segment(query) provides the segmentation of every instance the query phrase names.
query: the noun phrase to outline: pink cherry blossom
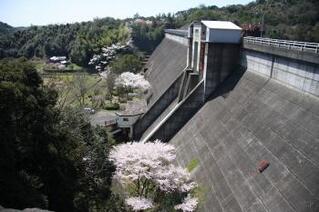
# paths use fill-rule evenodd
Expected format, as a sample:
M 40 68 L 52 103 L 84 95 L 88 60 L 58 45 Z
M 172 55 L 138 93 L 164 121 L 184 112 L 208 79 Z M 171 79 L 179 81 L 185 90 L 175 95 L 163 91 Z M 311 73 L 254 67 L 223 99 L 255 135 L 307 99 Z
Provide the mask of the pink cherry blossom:
M 143 75 L 139 74 L 135 74 L 131 72 L 124 72 L 116 79 L 115 84 L 117 86 L 129 87 L 134 88 L 138 88 L 144 90 L 146 90 L 150 88 L 151 87 L 149 82 L 145 79 Z
M 132 142 L 118 145 L 112 150 L 109 157 L 111 161 L 113 161 L 116 167 L 115 175 L 114 177 L 124 186 L 130 186 L 132 191 L 132 186 L 133 184 L 134 195 L 143 198 L 157 197 L 154 192 L 161 192 L 175 194 L 173 193 L 188 194 L 198 185 L 191 179 L 190 173 L 185 169 L 179 166 L 174 165 L 173 163 L 176 157 L 176 152 L 174 146 L 170 144 L 164 143 L 156 139 L 154 142 Z M 190 208 L 189 205 L 196 209 L 197 201 L 193 198 L 186 198 L 184 203 L 178 205 L 178 207 L 185 208 Z M 131 197 L 127 199 L 126 203 L 133 208 L 142 205 L 143 200 L 133 199 Z
M 134 211 L 143 210 L 149 209 L 153 207 L 153 204 L 151 200 L 141 197 L 131 197 L 125 200 L 125 201 L 127 205 L 131 207 Z
M 198 200 L 197 198 L 192 198 L 189 194 L 184 200 L 182 204 L 176 205 L 174 208 L 177 210 L 182 210 L 184 212 L 189 212 L 193 211 L 197 208 Z

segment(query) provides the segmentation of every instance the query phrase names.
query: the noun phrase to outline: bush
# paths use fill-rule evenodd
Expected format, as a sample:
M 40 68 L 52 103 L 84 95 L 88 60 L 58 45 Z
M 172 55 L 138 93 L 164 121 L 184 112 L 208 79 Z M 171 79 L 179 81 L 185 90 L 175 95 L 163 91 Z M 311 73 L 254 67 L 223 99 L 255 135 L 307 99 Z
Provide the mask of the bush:
M 0 148 L 2 152 L 0 156 L 0 205 L 5 207 L 18 209 L 30 207 L 47 208 L 54 211 L 92 211 L 105 203 L 111 195 L 110 188 L 114 167 L 107 159 L 109 150 L 114 143 L 104 128 L 93 128 L 88 121 L 86 116 L 79 111 L 71 109 L 58 110 L 57 99 L 57 92 L 46 87 L 34 67 L 24 59 L 14 60 L 0 60 L 0 99 Z
M 120 106 L 118 103 L 109 103 L 105 104 L 105 106 L 103 108 L 103 109 L 108 110 L 119 110 Z

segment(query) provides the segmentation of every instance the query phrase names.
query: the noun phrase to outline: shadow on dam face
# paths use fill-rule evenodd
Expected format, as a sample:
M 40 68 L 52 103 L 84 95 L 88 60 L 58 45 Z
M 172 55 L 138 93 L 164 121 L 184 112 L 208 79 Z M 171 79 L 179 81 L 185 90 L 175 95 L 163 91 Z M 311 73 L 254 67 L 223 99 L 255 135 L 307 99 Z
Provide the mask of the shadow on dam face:
M 222 83 L 217 87 L 216 91 L 211 94 L 207 99 L 207 101 L 210 101 L 220 96 L 222 96 L 225 98 L 227 98 L 228 94 L 232 91 L 240 80 L 244 73 L 245 73 L 245 69 L 241 67 L 238 66 L 234 72 L 224 80 L 226 81 Z

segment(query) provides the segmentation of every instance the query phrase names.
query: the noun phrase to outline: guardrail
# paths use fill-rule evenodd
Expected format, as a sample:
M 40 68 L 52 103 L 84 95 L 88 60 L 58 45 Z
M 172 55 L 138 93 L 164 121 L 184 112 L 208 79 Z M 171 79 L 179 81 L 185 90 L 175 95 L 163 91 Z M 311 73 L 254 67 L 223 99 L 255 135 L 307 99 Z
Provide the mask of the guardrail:
M 248 36 L 243 38 L 245 42 L 263 45 L 268 46 L 272 46 L 281 48 L 285 48 L 291 50 L 295 50 L 305 52 L 310 52 L 314 53 L 319 54 L 319 43 L 309 42 L 292 41 L 288 40 L 272 39 L 268 38 L 254 37 Z
M 187 37 L 188 33 L 188 32 L 187 30 L 173 29 L 165 29 L 164 32 L 167 33 L 183 37 Z

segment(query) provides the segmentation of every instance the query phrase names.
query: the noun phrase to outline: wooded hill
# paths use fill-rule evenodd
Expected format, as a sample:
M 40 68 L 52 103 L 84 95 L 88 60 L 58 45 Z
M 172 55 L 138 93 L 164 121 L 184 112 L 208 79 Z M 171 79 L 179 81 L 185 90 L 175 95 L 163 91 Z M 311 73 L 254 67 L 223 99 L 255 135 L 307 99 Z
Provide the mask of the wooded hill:
M 129 35 L 127 28 L 122 23 L 122 21 L 111 18 L 105 18 L 92 21 L 72 24 L 57 25 L 39 26 L 33 26 L 21 29 L 17 29 L 3 23 L 0 24 L 0 58 L 9 57 L 16 57 L 23 56 L 29 58 L 36 56 L 37 57 L 47 57 L 55 55 L 64 55 L 70 57 L 76 64 L 86 66 L 89 60 L 101 47 L 110 45 L 110 44 L 126 40 Z
M 266 33 L 265 37 L 284 39 L 319 42 L 319 0 L 258 0 L 245 5 L 232 5 L 219 8 L 215 6 L 200 6 L 196 8 L 192 8 L 188 10 L 177 12 L 172 19 L 173 23 L 177 28 L 196 20 L 201 20 L 205 19 L 210 20 L 227 20 L 232 21 L 238 24 L 262 24 L 262 18 L 264 15 L 264 20 Z
M 163 37 L 163 28 L 179 28 L 188 24 L 195 20 L 229 20 L 239 24 L 261 24 L 263 16 L 266 30 L 265 37 L 295 40 L 319 42 L 319 0 L 258 0 L 245 5 L 233 5 L 222 7 L 201 5 L 201 6 L 172 14 L 165 14 L 149 17 L 141 17 L 137 15 L 130 19 L 121 20 L 117 19 L 109 18 L 96 19 L 92 21 L 72 24 L 40 26 L 34 26 L 22 28 L 15 28 L 0 22 L 0 58 L 9 57 L 16 57 L 23 56 L 28 58 L 35 57 L 47 57 L 55 55 L 66 55 L 75 63 L 83 66 L 87 66 L 90 59 L 94 53 L 98 53 L 100 48 L 126 39 L 129 35 L 128 29 L 124 24 L 133 22 L 136 18 L 153 21 L 151 25 L 143 24 L 135 24 L 131 25 L 133 31 L 132 35 L 135 45 L 143 51 L 150 52 L 156 47 Z

